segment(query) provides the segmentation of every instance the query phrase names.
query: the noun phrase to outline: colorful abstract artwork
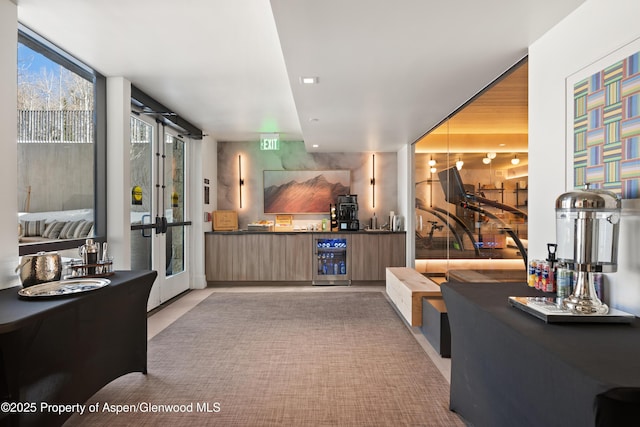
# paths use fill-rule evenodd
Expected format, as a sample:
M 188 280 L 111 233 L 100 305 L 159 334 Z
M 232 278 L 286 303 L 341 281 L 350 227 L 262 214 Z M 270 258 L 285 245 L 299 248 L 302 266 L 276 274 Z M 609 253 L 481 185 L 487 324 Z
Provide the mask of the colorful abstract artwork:
M 591 188 L 599 188 L 611 191 L 626 199 L 640 198 L 640 50 L 574 83 L 572 87 L 573 115 L 573 151 L 573 184 L 575 188 L 583 188 L 585 183 L 589 183 Z

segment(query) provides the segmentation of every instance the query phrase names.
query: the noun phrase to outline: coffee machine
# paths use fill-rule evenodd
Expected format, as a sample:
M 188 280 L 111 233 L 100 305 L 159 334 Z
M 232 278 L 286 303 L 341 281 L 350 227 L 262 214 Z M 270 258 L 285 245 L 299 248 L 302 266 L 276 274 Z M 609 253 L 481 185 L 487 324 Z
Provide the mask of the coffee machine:
M 338 231 L 355 231 L 359 230 L 358 212 L 357 195 L 342 195 L 337 197 L 337 219 Z

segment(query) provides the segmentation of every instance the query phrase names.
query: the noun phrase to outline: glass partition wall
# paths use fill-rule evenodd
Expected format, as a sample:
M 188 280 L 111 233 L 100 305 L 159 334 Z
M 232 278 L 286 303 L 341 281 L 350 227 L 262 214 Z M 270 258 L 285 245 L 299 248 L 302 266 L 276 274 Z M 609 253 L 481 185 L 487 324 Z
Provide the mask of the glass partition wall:
M 434 277 L 444 276 L 446 271 L 454 268 L 493 269 L 499 268 L 524 269 L 526 265 L 527 237 L 528 140 L 527 103 L 527 64 L 525 59 L 436 127 L 426 134 L 414 144 L 415 168 L 415 253 L 417 270 Z

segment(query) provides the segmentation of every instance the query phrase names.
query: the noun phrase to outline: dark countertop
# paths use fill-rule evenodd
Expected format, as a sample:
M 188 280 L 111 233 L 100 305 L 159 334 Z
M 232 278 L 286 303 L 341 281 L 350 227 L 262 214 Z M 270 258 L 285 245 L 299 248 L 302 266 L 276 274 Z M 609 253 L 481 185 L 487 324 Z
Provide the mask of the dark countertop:
M 103 292 L 108 292 L 110 288 L 120 287 L 132 281 L 143 279 L 151 275 L 155 278 L 155 272 L 143 271 L 118 271 L 108 278 L 111 282 L 107 287 L 87 292 L 57 297 L 27 298 L 18 296 L 18 292 L 22 287 L 16 286 L 0 290 L 0 333 L 4 334 L 15 330 L 46 317 L 55 312 L 67 309 L 81 301 L 99 297 Z
M 441 289 L 448 311 L 452 343 L 450 408 L 476 426 L 511 426 L 515 424 L 522 426 L 616 426 L 637 425 L 640 405 L 640 319 L 635 319 L 629 324 L 593 323 L 548 323 L 509 305 L 508 296 L 550 296 L 526 285 L 524 281 L 507 283 L 475 283 L 451 281 L 442 284 Z
M 259 234 L 274 234 L 278 235 L 295 234 L 321 234 L 325 235 L 338 234 L 406 234 L 406 231 L 393 231 L 395 232 L 384 230 L 366 230 L 350 231 L 348 230 L 334 231 L 280 231 L 276 232 L 272 231 L 259 231 L 237 230 L 235 231 L 208 231 L 204 233 L 207 234 L 232 235 Z

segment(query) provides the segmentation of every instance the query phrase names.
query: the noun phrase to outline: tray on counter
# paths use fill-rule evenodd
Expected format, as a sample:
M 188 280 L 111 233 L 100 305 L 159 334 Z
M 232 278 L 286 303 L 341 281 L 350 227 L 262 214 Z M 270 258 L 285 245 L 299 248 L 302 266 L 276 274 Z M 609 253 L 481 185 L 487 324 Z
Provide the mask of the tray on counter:
M 28 298 L 48 298 L 66 296 L 96 290 L 106 286 L 110 284 L 110 280 L 102 278 L 76 278 L 44 283 L 27 287 L 19 290 L 18 295 Z
M 509 296 L 509 304 L 548 323 L 630 323 L 636 317 L 629 313 L 610 308 L 608 314 L 587 314 L 575 313 L 568 309 L 557 304 L 556 299 L 551 297 L 521 297 Z

